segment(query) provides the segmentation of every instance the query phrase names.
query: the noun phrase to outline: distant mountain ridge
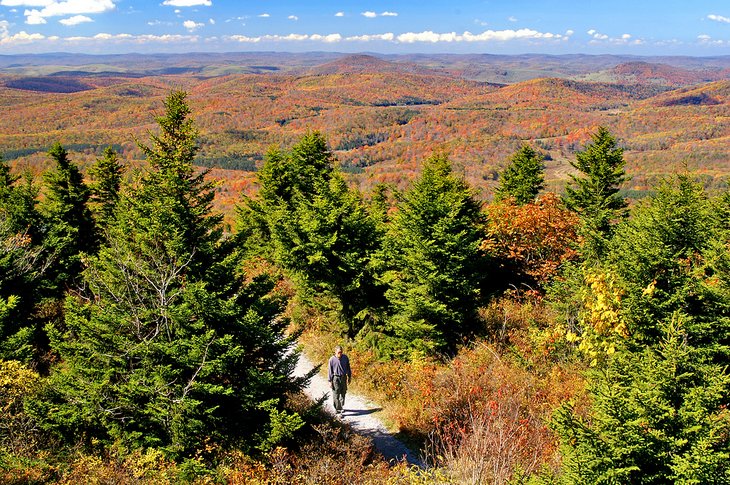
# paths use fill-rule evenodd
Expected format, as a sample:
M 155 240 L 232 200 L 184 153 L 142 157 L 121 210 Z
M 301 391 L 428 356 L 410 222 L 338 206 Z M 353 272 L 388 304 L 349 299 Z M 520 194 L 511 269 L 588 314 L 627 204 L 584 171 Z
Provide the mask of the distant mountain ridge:
M 181 54 L 132 54 L 98 55 L 61 53 L 29 55 L 0 55 L 0 73 L 19 75 L 45 75 L 69 73 L 79 76 L 113 72 L 128 76 L 188 74 L 204 77 L 214 77 L 226 74 L 265 74 L 276 72 L 305 75 L 318 74 L 322 75 L 373 72 L 399 72 L 426 75 L 443 75 L 499 84 L 511 84 L 532 79 L 548 77 L 659 84 L 675 87 L 730 78 L 730 56 L 703 57 L 659 56 L 645 57 L 609 55 L 548 55 L 534 54 L 512 55 L 478 54 L 384 54 L 365 53 L 353 54 L 325 52 L 291 53 L 267 52 L 194 53 Z

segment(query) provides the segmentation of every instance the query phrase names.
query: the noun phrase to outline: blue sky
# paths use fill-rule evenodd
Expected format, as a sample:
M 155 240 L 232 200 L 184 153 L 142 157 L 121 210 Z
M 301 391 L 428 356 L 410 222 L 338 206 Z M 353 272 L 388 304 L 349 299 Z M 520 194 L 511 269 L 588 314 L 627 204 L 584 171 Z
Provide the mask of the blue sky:
M 730 5 L 729 1 L 621 0 L 605 1 L 583 0 L 512 1 L 468 0 L 437 1 L 421 0 L 346 0 L 342 1 L 296 0 L 0 0 L 0 54 L 55 52 L 60 51 L 90 53 L 223 51 L 319 51 L 405 53 L 421 52 L 510 54 L 527 53 L 570 53 L 660 55 L 730 55 Z

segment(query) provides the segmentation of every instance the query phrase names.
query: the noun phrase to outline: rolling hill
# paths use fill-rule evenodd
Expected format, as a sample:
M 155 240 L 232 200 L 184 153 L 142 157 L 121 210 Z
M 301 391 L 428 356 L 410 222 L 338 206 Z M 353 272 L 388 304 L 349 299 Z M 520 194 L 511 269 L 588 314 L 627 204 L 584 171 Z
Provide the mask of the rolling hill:
M 522 143 L 531 143 L 547 155 L 548 186 L 559 190 L 570 171 L 570 161 L 598 126 L 606 126 L 622 143 L 632 179 L 626 189 L 647 190 L 658 177 L 684 167 L 703 174 L 708 185 L 722 186 L 730 172 L 730 58 L 624 58 L 613 56 L 488 56 L 422 55 L 398 56 L 311 54 L 242 53 L 180 56 L 0 56 L 0 153 L 18 167 L 44 168 L 48 148 L 57 140 L 71 150 L 74 159 L 85 167 L 108 145 L 115 145 L 133 166 L 143 157 L 134 140 L 145 140 L 162 108 L 161 101 L 170 89 L 186 89 L 201 136 L 200 165 L 216 168 L 216 175 L 226 179 L 219 193 L 219 206 L 229 209 L 241 191 L 252 191 L 251 176 L 271 144 L 290 146 L 307 130 L 322 130 L 345 170 L 365 189 L 380 181 L 404 186 L 418 169 L 418 163 L 436 149 L 445 149 L 483 196 L 487 199 L 506 160 Z M 501 84 L 490 73 L 503 72 Z

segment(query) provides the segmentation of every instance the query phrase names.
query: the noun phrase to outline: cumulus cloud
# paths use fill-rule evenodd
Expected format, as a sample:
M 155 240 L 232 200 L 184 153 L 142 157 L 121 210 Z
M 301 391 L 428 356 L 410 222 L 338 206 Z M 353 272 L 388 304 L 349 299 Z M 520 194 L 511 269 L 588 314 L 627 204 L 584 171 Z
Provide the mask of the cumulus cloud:
M 418 43 L 416 42 L 430 43 L 447 42 L 445 43 L 460 42 L 503 42 L 515 40 L 534 40 L 538 39 L 549 40 L 561 40 L 567 38 L 561 34 L 545 33 L 530 29 L 521 29 L 517 30 L 504 30 L 498 31 L 488 30 L 477 35 L 467 31 L 462 34 L 458 34 L 454 32 L 448 33 L 438 33 L 430 31 L 418 32 L 412 32 L 401 34 L 396 37 L 397 41 L 403 43 Z
M 191 20 L 187 20 L 183 22 L 183 25 L 188 31 L 193 32 L 198 29 L 204 26 L 204 24 L 202 23 L 197 23 Z
M 380 14 L 381 16 L 390 17 L 397 17 L 399 13 L 395 12 L 386 11 Z
M 377 17 L 377 13 L 370 11 L 364 11 L 366 12 L 362 12 L 361 15 L 368 18 L 373 18 Z
M 517 22 L 518 20 L 515 16 L 511 16 L 507 18 L 508 21 L 513 22 Z
M 627 33 L 622 34 L 620 37 L 612 37 L 606 34 L 598 32 L 594 28 L 586 32 L 592 37 L 588 44 L 597 45 L 603 44 L 626 45 L 640 45 L 644 44 L 644 40 L 640 39 L 634 39 L 632 35 Z
M 212 18 L 210 18 L 208 22 L 209 22 L 210 25 L 215 25 L 216 23 L 216 21 Z
M 730 23 L 730 18 L 723 16 L 714 14 L 710 14 L 706 17 L 710 20 L 711 20 L 724 23 Z
M 33 5 L 26 6 L 33 6 L 44 7 L 41 9 L 27 9 L 23 12 L 26 18 L 26 23 L 32 25 L 45 24 L 48 17 L 72 15 L 93 14 L 98 14 L 113 10 L 115 7 L 114 1 L 110 0 L 69 0 L 59 1 L 55 0 L 47 1 L 40 5 L 41 0 L 32 0 Z M 13 0 L 1 0 L 5 2 Z
M 379 34 L 363 35 L 346 37 L 345 40 L 348 41 L 364 42 L 377 41 L 392 41 L 395 39 L 395 35 L 392 33 L 387 33 L 383 34 Z
M 36 33 L 29 34 L 24 31 L 18 33 L 13 35 L 8 35 L 7 32 L 4 35 L 0 30 L 0 45 L 11 46 L 16 45 L 20 45 L 32 43 L 46 39 L 44 35 Z
M 245 43 L 258 43 L 266 41 L 282 42 L 287 41 L 314 41 L 331 43 L 340 42 L 368 42 L 375 41 L 394 42 L 408 44 L 423 42 L 423 43 L 490 42 L 503 42 L 515 40 L 535 40 L 562 41 L 568 39 L 569 35 L 557 34 L 546 32 L 541 32 L 529 29 L 522 29 L 518 30 L 488 31 L 476 34 L 470 32 L 456 33 L 440 33 L 429 31 L 404 33 L 397 35 L 390 33 L 361 35 L 344 37 L 340 34 L 331 34 L 327 35 L 315 34 L 268 35 L 253 37 L 238 35 L 226 37 L 227 40 Z
M 268 13 L 263 13 L 259 15 L 258 16 L 258 17 L 263 18 L 269 18 L 270 16 L 270 14 Z
M 83 23 L 90 22 L 94 22 L 90 17 L 82 15 L 77 15 L 64 19 L 59 20 L 59 23 L 66 26 L 74 26 Z
M 298 16 L 294 15 L 289 15 L 288 18 L 290 20 L 297 21 L 299 19 Z
M 345 13 L 341 11 L 336 13 L 335 12 L 335 17 L 344 17 L 345 15 Z
M 162 5 L 178 7 L 208 6 L 212 6 L 212 0 L 165 0 Z

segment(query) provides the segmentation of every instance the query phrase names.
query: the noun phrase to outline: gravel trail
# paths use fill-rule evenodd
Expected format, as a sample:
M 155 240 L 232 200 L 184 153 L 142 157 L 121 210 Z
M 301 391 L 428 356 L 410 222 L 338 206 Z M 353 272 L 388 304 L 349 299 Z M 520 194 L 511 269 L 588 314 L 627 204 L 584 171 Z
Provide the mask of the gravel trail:
M 361 396 L 348 391 L 344 405 L 342 421 L 348 425 L 356 432 L 372 439 L 377 450 L 389 461 L 400 461 L 405 460 L 410 464 L 423 468 L 425 463 L 387 430 L 377 415 L 382 409 L 374 403 Z M 335 415 L 328 380 L 319 373 L 313 376 L 308 386 L 303 390 L 311 399 L 316 400 L 327 394 L 324 408 L 328 413 Z M 302 353 L 294 371 L 294 376 L 305 376 L 315 365 Z

